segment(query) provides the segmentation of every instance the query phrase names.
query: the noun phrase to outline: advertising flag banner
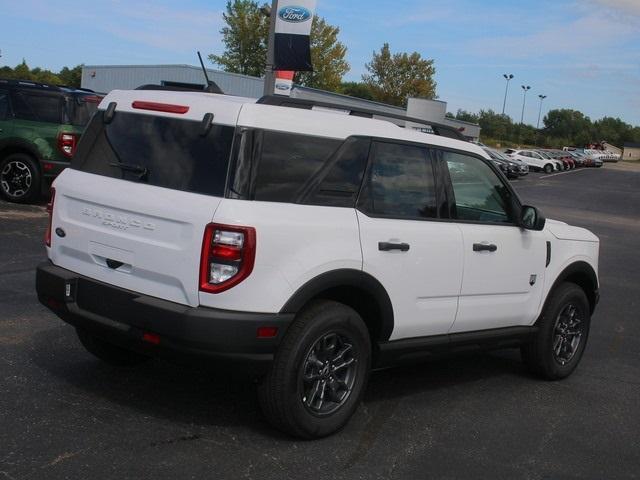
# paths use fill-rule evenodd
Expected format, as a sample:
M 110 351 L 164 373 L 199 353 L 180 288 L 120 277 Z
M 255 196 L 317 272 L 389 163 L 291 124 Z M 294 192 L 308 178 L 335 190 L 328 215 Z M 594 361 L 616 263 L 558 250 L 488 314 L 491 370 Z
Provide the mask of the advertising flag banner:
M 310 48 L 310 34 L 313 17 L 315 13 L 316 0 L 278 0 L 277 4 L 274 46 L 274 70 L 307 71 L 312 71 Z
M 293 85 L 293 80 L 295 73 L 294 71 L 275 71 L 275 89 L 274 94 L 279 95 L 290 96 Z

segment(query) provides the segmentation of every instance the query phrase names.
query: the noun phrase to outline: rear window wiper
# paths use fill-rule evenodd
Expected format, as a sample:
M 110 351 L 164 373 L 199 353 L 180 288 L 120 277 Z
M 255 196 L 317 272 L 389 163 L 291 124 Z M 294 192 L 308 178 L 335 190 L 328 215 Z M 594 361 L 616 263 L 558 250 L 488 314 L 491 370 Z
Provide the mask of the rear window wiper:
M 131 164 L 123 163 L 117 163 L 116 162 L 108 164 L 113 167 L 117 167 L 124 171 L 134 173 L 138 175 L 137 180 L 142 180 L 146 178 L 150 172 L 149 172 L 148 168 L 140 165 Z

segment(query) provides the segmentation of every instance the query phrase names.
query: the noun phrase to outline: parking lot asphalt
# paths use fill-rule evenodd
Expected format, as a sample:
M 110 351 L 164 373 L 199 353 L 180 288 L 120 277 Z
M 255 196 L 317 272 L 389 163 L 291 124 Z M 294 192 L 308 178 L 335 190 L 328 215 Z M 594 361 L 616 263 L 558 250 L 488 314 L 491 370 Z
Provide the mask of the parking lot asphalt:
M 525 371 L 516 350 L 454 358 L 373 373 L 362 406 L 345 429 L 332 437 L 310 442 L 295 441 L 270 429 L 260 414 L 252 385 L 211 369 L 175 365 L 158 360 L 129 371 L 106 366 L 85 352 L 72 329 L 38 304 L 34 290 L 34 267 L 45 258 L 42 240 L 47 219 L 43 206 L 18 206 L 0 202 L 0 434 L 0 479 L 247 478 L 274 479 L 321 478 L 554 478 L 639 478 L 640 466 L 640 167 L 608 164 L 604 168 L 578 170 L 555 176 L 533 174 L 512 183 L 526 202 L 540 207 L 546 216 L 588 228 L 601 238 L 600 273 L 602 299 L 592 320 L 592 328 L 584 358 L 574 375 L 561 382 L 545 382 L 532 377 Z

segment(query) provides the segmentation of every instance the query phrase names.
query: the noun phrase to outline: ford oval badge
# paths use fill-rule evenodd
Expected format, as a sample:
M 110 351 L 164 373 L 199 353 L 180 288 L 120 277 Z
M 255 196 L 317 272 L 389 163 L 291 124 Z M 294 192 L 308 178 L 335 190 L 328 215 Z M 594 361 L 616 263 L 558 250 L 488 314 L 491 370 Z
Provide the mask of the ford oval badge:
M 298 6 L 288 6 L 280 9 L 278 13 L 279 18 L 285 22 L 294 23 L 301 23 L 309 20 L 312 16 L 311 12 L 307 8 Z

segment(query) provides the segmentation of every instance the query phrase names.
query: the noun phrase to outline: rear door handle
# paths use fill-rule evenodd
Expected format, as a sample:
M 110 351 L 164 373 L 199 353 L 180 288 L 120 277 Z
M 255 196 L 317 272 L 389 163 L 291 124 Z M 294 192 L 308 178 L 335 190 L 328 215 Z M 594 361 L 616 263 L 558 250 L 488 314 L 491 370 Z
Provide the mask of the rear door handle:
M 399 250 L 403 252 L 405 252 L 409 250 L 410 249 L 410 245 L 406 243 L 399 243 L 383 242 L 379 242 L 378 244 L 378 248 L 380 251 L 384 251 Z
M 493 252 L 497 251 L 497 245 L 493 244 L 474 243 L 473 246 L 473 251 L 475 252 L 486 251 Z

